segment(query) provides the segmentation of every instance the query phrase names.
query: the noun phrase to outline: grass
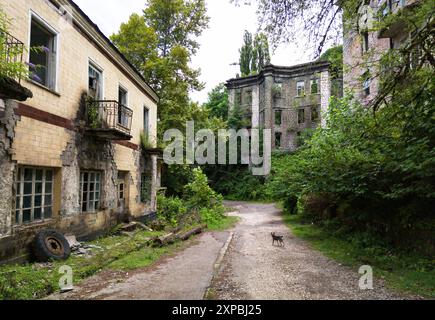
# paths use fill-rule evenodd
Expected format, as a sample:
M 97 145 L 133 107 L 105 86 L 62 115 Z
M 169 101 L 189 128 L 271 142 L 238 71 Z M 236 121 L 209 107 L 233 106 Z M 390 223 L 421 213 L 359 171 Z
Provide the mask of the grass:
M 63 274 L 59 274 L 59 268 L 64 265 L 70 266 L 73 271 L 74 284 L 78 284 L 84 279 L 93 275 L 105 269 L 122 270 L 144 267 L 150 265 L 164 255 L 172 252 L 181 247 L 179 243 L 163 248 L 152 248 L 148 246 L 148 242 L 151 238 L 162 234 L 162 232 L 146 232 L 140 231 L 132 237 L 124 236 L 112 236 L 101 238 L 89 243 L 100 246 L 103 250 L 93 249 L 94 255 L 87 258 L 83 256 L 71 256 L 68 260 L 53 262 L 49 266 L 37 264 L 14 265 L 0 266 L 0 300 L 20 300 L 39 299 L 57 291 L 59 287 L 58 283 L 60 278 Z
M 426 298 L 435 299 L 435 267 L 433 259 L 410 253 L 399 252 L 395 252 L 390 248 L 374 245 L 363 245 L 357 235 L 345 237 L 341 237 L 330 232 L 319 226 L 310 224 L 304 224 L 301 216 L 284 215 L 284 220 L 296 236 L 308 241 L 312 247 L 320 251 L 329 257 L 345 265 L 358 268 L 363 265 L 369 265 L 373 267 L 375 277 L 383 278 L 388 286 L 400 292 L 422 296 Z
M 210 231 L 223 231 L 229 229 L 233 227 L 237 224 L 240 219 L 239 217 L 233 216 L 225 216 L 224 218 L 217 220 L 219 221 L 208 223 L 206 228 Z
M 83 280 L 103 270 L 131 270 L 143 268 L 151 265 L 166 255 L 171 254 L 188 246 L 189 242 L 179 242 L 160 248 L 149 247 L 149 239 L 161 235 L 165 232 L 151 232 L 139 231 L 132 237 L 116 235 L 103 237 L 89 243 L 101 247 L 102 249 L 93 249 L 91 257 L 77 256 L 71 256 L 68 260 L 53 262 L 49 265 L 38 264 L 12 265 L 0 266 L 0 300 L 24 300 L 41 299 L 57 291 L 59 287 L 59 278 L 64 275 L 59 273 L 59 267 L 66 265 L 70 266 L 73 271 L 73 279 L 75 286 Z M 227 216 L 208 224 L 208 231 L 221 231 L 230 228 L 236 224 L 239 218 L 232 216 Z

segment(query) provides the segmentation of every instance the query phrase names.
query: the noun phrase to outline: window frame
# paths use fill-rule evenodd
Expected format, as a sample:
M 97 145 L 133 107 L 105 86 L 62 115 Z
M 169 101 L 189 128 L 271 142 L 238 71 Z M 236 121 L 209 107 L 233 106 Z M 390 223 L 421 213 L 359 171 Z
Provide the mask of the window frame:
M 15 187 L 15 206 L 14 210 L 15 214 L 15 225 L 26 225 L 39 222 L 43 222 L 52 219 L 54 211 L 54 193 L 55 173 L 55 169 L 50 167 L 26 166 L 19 166 L 17 172 L 14 183 Z M 25 170 L 32 170 L 32 175 L 31 182 L 25 179 Z M 24 198 L 29 196 L 31 200 L 30 208 L 28 207 L 24 208 Z M 29 221 L 23 222 L 24 211 L 27 211 L 30 210 L 30 217 Z M 31 189 L 30 193 L 25 193 L 25 184 L 31 183 Z M 40 219 L 35 219 L 35 209 L 40 209 Z M 36 206 L 35 203 L 35 199 L 37 196 L 41 196 L 40 205 Z M 36 193 L 36 184 L 41 183 L 41 192 Z M 41 180 L 37 180 L 37 171 L 42 171 L 42 175 Z M 47 184 L 51 184 L 51 192 L 46 192 Z M 51 201 L 50 205 L 45 205 L 47 198 L 45 197 L 50 197 Z M 51 180 L 47 181 L 47 172 L 51 172 Z M 46 208 L 51 208 L 51 212 L 46 215 Z
M 282 132 L 275 132 L 275 148 L 279 148 L 278 149 L 282 147 L 282 145 L 283 139 L 282 141 L 283 136 Z M 279 143 L 276 142 L 279 141 Z
M 313 94 L 319 94 L 320 90 L 319 89 L 319 79 L 317 78 L 312 78 L 310 81 L 310 93 Z M 316 92 L 313 92 L 313 87 L 314 83 L 316 86 Z
M 89 57 L 88 62 L 88 70 L 87 68 L 88 76 L 88 82 L 89 80 L 89 69 L 91 68 L 93 69 L 100 74 L 101 82 L 100 86 L 101 88 L 100 97 L 97 98 L 97 100 L 104 100 L 104 70 L 96 63 L 91 59 Z M 88 84 L 88 95 L 89 93 L 89 82 Z
M 60 53 L 59 54 L 60 42 L 60 32 L 53 27 L 44 19 L 38 14 L 31 9 L 29 11 L 28 40 L 28 48 L 31 48 L 32 32 L 32 22 L 34 21 L 47 31 L 53 35 L 53 45 L 55 57 L 52 59 L 55 64 L 51 71 L 55 74 L 50 76 L 52 77 L 51 81 L 53 85 L 52 86 L 43 84 L 35 80 L 30 79 L 31 82 L 41 86 L 48 89 L 49 91 L 58 92 L 59 63 L 59 59 Z M 30 64 L 30 57 L 32 51 L 28 50 L 27 56 L 27 60 Z
M 281 126 L 282 124 L 282 122 L 283 110 L 274 110 L 274 124 L 277 126 Z M 277 114 L 279 114 L 279 117 L 277 117 Z
M 127 88 L 121 84 L 119 84 L 118 87 L 118 104 L 123 106 L 127 108 L 129 107 L 129 92 Z M 122 126 L 127 127 L 125 124 L 127 122 L 128 124 L 128 118 L 124 118 L 122 117 L 124 113 L 119 113 L 119 111 L 118 109 L 117 124 Z M 122 90 L 125 94 L 125 104 L 121 103 L 120 98 L 120 93 Z
M 321 118 L 321 107 L 320 105 L 316 105 L 311 107 L 311 121 L 312 123 L 316 123 L 320 122 Z M 317 117 L 315 118 L 312 116 L 315 114 L 317 114 Z M 314 111 L 316 112 L 313 112 Z
M 299 80 L 301 81 L 297 81 L 296 86 L 297 97 L 304 97 L 306 92 L 305 87 L 305 80 Z M 300 92 L 300 84 L 302 84 L 302 89 L 300 94 Z
M 102 178 L 102 172 L 94 170 L 80 170 L 80 196 L 79 200 L 81 213 L 94 213 L 98 212 L 101 206 L 101 200 Z M 84 179 L 84 174 L 88 174 L 88 178 L 87 182 L 88 186 L 86 192 L 84 189 L 85 182 Z M 90 183 L 94 182 L 94 190 L 90 190 Z M 93 202 L 94 209 L 90 211 L 90 203 Z M 83 201 L 84 197 L 83 196 L 85 192 L 87 194 L 86 201 Z M 90 177 L 94 173 L 94 180 L 90 181 Z M 94 199 L 90 200 L 90 194 L 93 193 L 93 198 Z M 83 210 L 84 203 L 86 203 L 86 210 Z M 98 181 L 99 187 L 97 190 L 96 186 L 97 182 Z M 99 178 L 97 181 L 97 175 Z M 98 194 L 98 197 L 95 195 Z
M 298 111 L 298 124 L 305 124 L 306 122 L 305 116 L 306 116 L 305 112 L 305 108 L 299 108 Z M 300 118 L 301 111 L 303 114 L 303 121 L 301 121 L 301 116 Z
M 143 117 L 143 125 L 144 129 L 143 132 L 147 138 L 150 134 L 150 123 L 149 119 L 150 113 L 150 109 L 145 105 L 144 104 Z M 145 116 L 146 114 L 146 118 Z

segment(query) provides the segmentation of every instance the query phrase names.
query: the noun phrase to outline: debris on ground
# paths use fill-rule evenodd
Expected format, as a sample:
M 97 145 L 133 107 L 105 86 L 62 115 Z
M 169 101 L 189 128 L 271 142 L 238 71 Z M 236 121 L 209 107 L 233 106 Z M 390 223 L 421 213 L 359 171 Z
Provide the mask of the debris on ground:
M 175 230 L 172 232 L 165 235 L 159 237 L 155 237 L 152 242 L 154 246 L 162 247 L 163 246 L 168 245 L 180 240 L 184 241 L 188 240 L 191 236 L 202 233 L 207 227 L 207 226 L 208 225 L 204 224 L 197 227 L 184 232 L 179 232 L 182 230 Z
M 71 254 L 75 255 L 76 256 L 88 256 L 86 257 L 92 256 L 92 252 L 94 249 L 99 250 L 103 250 L 103 248 L 99 246 L 90 244 L 87 244 L 83 242 L 80 242 L 77 240 L 75 235 L 68 235 L 70 236 L 66 236 L 66 238 L 70 246 L 71 250 Z

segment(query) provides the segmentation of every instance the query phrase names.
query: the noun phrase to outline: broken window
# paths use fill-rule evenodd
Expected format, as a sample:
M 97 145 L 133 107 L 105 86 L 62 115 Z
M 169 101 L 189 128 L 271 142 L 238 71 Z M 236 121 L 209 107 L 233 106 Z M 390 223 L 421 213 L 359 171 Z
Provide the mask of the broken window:
M 276 132 L 275 135 L 275 148 L 279 148 L 281 147 L 282 133 L 280 132 Z
M 151 184 L 152 186 L 151 179 L 151 175 L 148 171 L 148 173 L 143 173 L 141 176 L 141 201 L 142 203 L 146 203 L 151 201 Z
M 311 112 L 311 121 L 314 122 L 318 122 L 320 119 L 320 106 L 314 106 L 316 107 L 312 107 Z
M 88 95 L 96 100 L 102 100 L 103 95 L 102 84 L 103 79 L 101 70 L 91 63 L 89 64 L 88 79 Z
M 364 77 L 363 88 L 363 93 L 365 97 L 369 96 L 371 93 L 371 87 L 370 89 L 371 84 L 371 80 L 370 76 L 368 72 L 366 72 L 363 77 Z
M 149 138 L 149 109 L 146 107 L 144 107 L 144 118 L 143 116 L 144 133 L 145 137 Z
M 19 167 L 15 187 L 16 193 L 15 214 L 15 220 L 16 224 L 24 224 L 51 218 L 53 209 L 53 179 L 54 173 L 53 169 L 36 168 L 28 167 Z
M 82 212 L 95 212 L 99 209 L 100 199 L 101 177 L 101 173 L 93 171 L 82 171 L 80 178 L 80 198 L 81 208 Z
M 118 101 L 119 105 L 118 114 L 118 124 L 119 124 L 125 127 L 128 127 L 128 117 L 125 109 L 127 106 L 128 101 L 127 98 L 128 93 L 127 90 L 120 86 L 119 85 L 118 96 Z
M 365 32 L 363 32 L 361 36 L 362 38 L 362 52 L 364 53 L 368 51 L 369 49 L 369 34 L 366 30 Z
M 301 97 L 305 95 L 305 82 L 303 81 L 298 81 L 297 84 L 297 96 Z
M 32 15 L 30 37 L 30 46 L 33 50 L 30 50 L 29 59 L 30 78 L 34 81 L 50 89 L 55 90 L 56 78 L 56 41 L 57 37 L 55 32 L 50 28 Z
M 282 123 L 282 112 L 281 110 L 277 110 L 276 112 L 275 110 L 275 125 L 276 125 L 280 126 Z
M 318 79 L 312 79 L 311 82 L 311 94 L 315 94 L 319 93 L 318 83 Z
M 305 109 L 302 108 L 298 110 L 298 123 L 301 124 L 305 123 Z

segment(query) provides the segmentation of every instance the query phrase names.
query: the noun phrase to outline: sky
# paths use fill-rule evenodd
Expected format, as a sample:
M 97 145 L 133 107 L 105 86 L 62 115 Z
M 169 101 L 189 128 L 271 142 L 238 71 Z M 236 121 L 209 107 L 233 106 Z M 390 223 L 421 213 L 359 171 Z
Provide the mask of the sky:
M 191 67 L 200 68 L 201 72 L 200 80 L 205 83 L 205 89 L 200 92 L 191 92 L 192 101 L 203 103 L 207 100 L 207 93 L 220 83 L 235 77 L 239 70 L 239 66 L 230 65 L 239 61 L 239 49 L 242 45 L 244 31 L 247 30 L 254 34 L 257 30 L 257 19 L 254 6 L 243 6 L 237 7 L 228 0 L 206 0 L 208 15 L 210 19 L 209 28 L 205 30 L 198 40 L 200 47 L 196 55 L 192 58 Z M 73 0 L 87 14 L 106 36 L 118 32 L 121 23 L 128 21 L 129 17 L 132 13 L 141 13 L 145 6 L 145 0 Z M 300 49 L 297 44 L 280 45 L 272 55 L 271 63 L 277 65 L 291 65 L 308 62 L 312 55 L 304 51 L 303 44 Z

